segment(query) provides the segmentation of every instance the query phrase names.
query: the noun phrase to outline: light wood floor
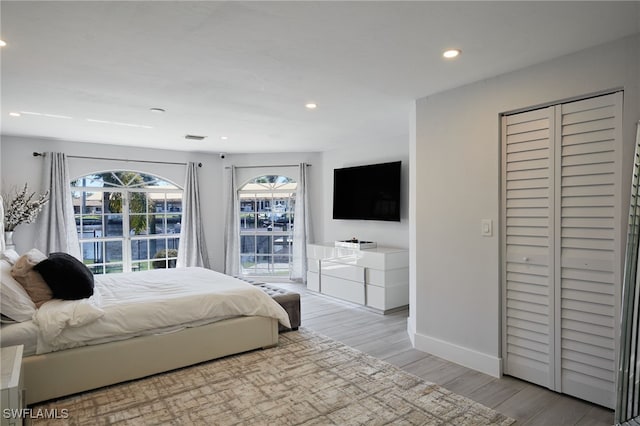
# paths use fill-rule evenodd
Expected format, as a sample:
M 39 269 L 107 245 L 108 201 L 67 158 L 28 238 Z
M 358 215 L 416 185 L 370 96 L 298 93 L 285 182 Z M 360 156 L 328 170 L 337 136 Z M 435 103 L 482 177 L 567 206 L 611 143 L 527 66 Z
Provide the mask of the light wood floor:
M 277 283 L 277 285 L 301 294 L 301 304 L 302 326 L 325 335 L 354 348 L 395 365 L 410 373 L 481 403 L 515 419 L 517 425 L 576 425 L 585 426 L 613 424 L 613 411 L 581 400 L 566 396 L 509 376 L 498 379 L 461 366 L 412 348 L 407 331 L 407 310 L 384 316 L 354 304 L 323 296 L 307 290 L 303 285 L 291 283 Z

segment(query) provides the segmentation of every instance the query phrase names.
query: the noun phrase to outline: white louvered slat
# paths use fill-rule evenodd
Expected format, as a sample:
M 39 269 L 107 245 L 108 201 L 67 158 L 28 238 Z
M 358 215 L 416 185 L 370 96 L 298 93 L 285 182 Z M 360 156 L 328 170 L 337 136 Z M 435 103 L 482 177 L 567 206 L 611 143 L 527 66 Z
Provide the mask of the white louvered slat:
M 615 151 L 614 141 L 610 140 L 602 140 L 598 137 L 593 137 L 590 139 L 596 139 L 588 142 L 569 144 L 563 145 L 562 150 L 562 155 L 573 155 L 597 153 L 607 153 Z
M 609 327 L 590 323 L 587 321 L 580 320 L 580 321 L 569 318 L 564 318 L 558 322 L 563 329 L 563 333 L 566 331 L 572 331 L 581 333 L 585 335 L 591 335 L 614 340 L 615 337 L 612 331 Z
M 519 135 L 510 135 L 510 142 L 506 150 L 507 154 L 535 150 L 544 149 L 548 147 L 548 141 L 549 133 L 547 128 L 542 130 L 519 134 Z
M 506 226 L 523 226 L 542 227 L 546 228 L 548 225 L 548 220 L 544 219 L 540 219 L 532 218 L 528 219 L 514 218 L 506 218 Z
M 546 290 L 545 286 L 528 283 L 512 282 L 511 288 L 516 291 L 529 293 L 543 296 L 548 297 L 548 293 Z
M 612 184 L 607 185 L 602 185 L 580 186 L 568 187 L 562 188 L 562 197 L 583 196 L 609 196 L 614 189 Z
M 614 292 L 612 286 L 604 282 L 593 282 L 577 280 L 569 279 L 565 278 L 563 281 L 563 290 L 569 290 L 567 291 L 575 290 L 582 291 L 588 293 L 592 293 L 603 294 L 613 296 Z
M 545 212 L 544 213 L 548 215 L 548 209 L 545 205 L 547 199 L 542 197 L 532 197 L 530 198 L 512 198 L 507 200 L 507 208 L 519 208 L 523 209 L 530 208 L 544 208 Z
M 507 226 L 507 236 L 511 235 L 532 236 L 541 236 L 546 237 L 547 235 L 544 228 L 540 227 L 532 226 Z
M 601 130 L 597 131 L 593 131 L 589 133 L 581 133 L 563 136 L 563 148 L 567 149 L 573 145 L 579 145 L 588 146 L 591 144 L 598 143 L 604 141 L 610 141 L 610 134 L 609 130 Z
M 562 342 L 562 349 L 566 349 L 571 351 L 585 353 L 590 353 L 594 356 L 605 359 L 611 361 L 615 361 L 615 351 L 609 348 L 605 348 L 600 346 L 595 345 L 586 343 L 581 341 L 577 341 L 565 338 Z
M 511 308 L 506 307 L 507 315 L 511 318 L 515 319 L 520 320 L 522 328 L 534 330 L 534 329 L 539 330 L 541 325 L 547 328 L 544 332 L 545 335 L 548 335 L 549 320 L 548 315 L 543 315 Z M 600 337 L 606 337 L 605 335 Z
M 548 191 L 549 183 L 548 178 L 544 177 L 537 179 L 513 180 L 508 181 L 506 185 L 506 190 L 529 189 L 533 189 L 540 188 Z
M 600 207 L 614 207 L 615 198 L 611 195 L 594 195 L 590 196 L 563 196 L 563 205 L 567 207 L 587 207 L 591 206 Z
M 609 230 L 600 228 L 576 227 L 566 227 L 561 230 L 562 237 L 573 238 L 587 237 L 591 238 L 600 239 L 606 240 L 609 235 Z
M 609 295 L 601 293 L 587 291 L 582 288 L 578 290 L 567 288 L 563 286 L 562 293 L 563 299 L 568 300 L 586 302 L 596 304 L 602 307 L 606 307 L 607 311 L 603 314 L 611 314 L 611 309 L 616 305 L 612 295 Z
M 610 310 L 611 307 L 601 306 L 597 307 L 592 304 L 577 301 L 563 300 L 562 303 L 562 318 L 569 320 L 602 327 L 612 327 L 614 320 L 612 316 L 605 315 L 606 310 Z M 588 311 L 589 308 L 595 311 Z
M 609 229 L 614 226 L 614 222 L 613 218 L 563 218 L 560 224 L 564 227 L 583 227 L 596 228 Z
M 610 150 L 603 152 L 596 152 L 590 151 L 586 153 L 573 153 L 572 150 L 563 150 L 562 156 L 562 165 L 564 166 L 592 164 L 601 164 L 612 163 L 615 159 L 615 152 Z M 589 146 L 585 147 L 589 149 Z

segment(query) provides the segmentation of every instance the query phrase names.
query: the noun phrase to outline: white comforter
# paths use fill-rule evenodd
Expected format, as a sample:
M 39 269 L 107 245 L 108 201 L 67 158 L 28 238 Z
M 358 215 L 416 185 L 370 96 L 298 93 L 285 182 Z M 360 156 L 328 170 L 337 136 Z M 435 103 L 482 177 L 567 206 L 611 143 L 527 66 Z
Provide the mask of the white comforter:
M 233 316 L 262 316 L 276 318 L 283 325 L 290 327 L 288 315 L 283 308 L 259 288 L 226 275 L 202 268 L 178 268 L 141 272 L 101 275 L 95 276 L 95 293 L 91 298 L 74 301 L 53 300 L 45 303 L 36 311 L 33 320 L 39 329 L 37 353 L 44 353 L 73 347 L 148 334 L 149 330 L 166 332 Z

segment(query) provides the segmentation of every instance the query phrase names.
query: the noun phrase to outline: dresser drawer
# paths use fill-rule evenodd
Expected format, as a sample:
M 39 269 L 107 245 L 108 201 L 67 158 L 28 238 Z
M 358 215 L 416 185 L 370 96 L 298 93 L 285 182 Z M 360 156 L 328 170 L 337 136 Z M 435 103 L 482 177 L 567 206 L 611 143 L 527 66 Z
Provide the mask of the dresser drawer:
M 357 282 L 326 275 L 321 275 L 321 293 L 359 304 L 365 304 L 365 291 L 363 282 Z
M 320 283 L 319 279 L 320 279 L 319 275 L 317 272 L 313 272 L 309 270 L 307 273 L 307 289 L 318 292 L 320 291 Z
M 369 284 L 383 287 L 392 286 L 408 283 L 409 281 L 409 267 L 404 268 L 384 270 L 366 268 L 366 283 Z
M 322 277 L 327 276 L 363 283 L 365 280 L 364 268 L 360 266 L 344 263 L 336 262 L 328 260 L 322 260 L 320 266 L 320 270 Z
M 367 285 L 367 306 L 383 311 L 389 310 L 409 305 L 409 288 L 408 283 L 396 286 L 388 287 L 382 287 L 370 285 Z

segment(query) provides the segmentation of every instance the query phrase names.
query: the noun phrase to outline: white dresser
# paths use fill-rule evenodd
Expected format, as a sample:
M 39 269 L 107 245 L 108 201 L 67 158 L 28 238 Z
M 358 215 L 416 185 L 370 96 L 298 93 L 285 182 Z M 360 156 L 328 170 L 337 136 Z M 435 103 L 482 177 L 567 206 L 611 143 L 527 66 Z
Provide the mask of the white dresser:
M 407 306 L 409 302 L 409 252 L 405 249 L 379 246 L 375 248 L 365 249 L 359 249 L 340 247 L 335 247 L 333 243 L 307 244 L 308 269 L 307 274 L 307 288 L 320 293 L 363 305 L 378 311 L 385 313 Z
M 19 410 L 23 408 L 23 395 L 22 391 L 23 385 L 22 372 L 21 363 L 22 365 L 23 345 L 6 347 L 0 349 L 0 366 L 1 372 L 0 376 L 1 394 L 1 403 L 2 413 L 0 414 L 2 426 L 15 426 L 23 424 L 21 416 L 15 416 Z M 8 412 L 4 410 L 15 410 Z

